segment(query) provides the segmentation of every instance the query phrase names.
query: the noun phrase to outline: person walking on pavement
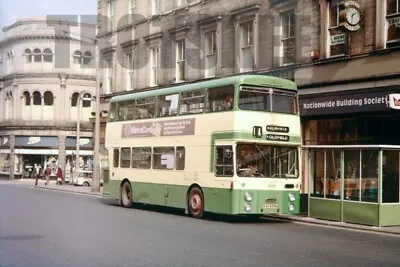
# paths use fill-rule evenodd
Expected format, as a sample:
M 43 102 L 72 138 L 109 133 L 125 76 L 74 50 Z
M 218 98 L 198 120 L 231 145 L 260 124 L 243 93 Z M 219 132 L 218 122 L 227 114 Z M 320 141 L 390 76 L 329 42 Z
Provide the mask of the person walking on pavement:
M 62 185 L 63 177 L 62 169 L 58 166 L 56 174 L 57 178 L 57 184 Z
M 35 163 L 34 165 L 33 172 L 33 177 L 35 180 L 35 186 L 39 185 L 38 184 L 38 180 L 40 175 L 40 165 L 39 165 Z
M 45 185 L 49 184 L 50 183 L 50 179 L 51 171 L 50 167 L 48 166 L 45 171 L 45 176 L 46 180 Z

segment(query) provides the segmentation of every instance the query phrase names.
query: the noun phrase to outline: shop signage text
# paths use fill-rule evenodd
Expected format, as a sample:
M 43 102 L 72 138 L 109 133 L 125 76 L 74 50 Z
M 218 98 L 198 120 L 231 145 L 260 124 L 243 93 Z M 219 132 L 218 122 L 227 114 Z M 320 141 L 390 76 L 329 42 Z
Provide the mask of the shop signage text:
M 335 45 L 344 44 L 345 42 L 345 34 L 338 34 L 336 35 L 332 35 L 330 39 L 331 43 L 331 45 Z
M 350 113 L 365 112 L 376 111 L 381 111 L 388 110 L 388 106 L 389 100 L 388 96 L 389 92 L 381 90 L 383 92 L 374 92 L 354 94 L 350 94 L 333 96 L 327 96 L 315 97 L 315 95 L 309 98 L 305 96 L 301 97 L 299 101 L 300 107 L 300 113 L 302 116 L 317 115 L 337 114 Z
M 18 147 L 41 147 L 58 148 L 58 137 L 50 136 L 16 136 L 15 139 L 15 146 Z
M 151 123 L 153 122 L 136 123 L 124 124 L 122 127 L 121 138 L 147 137 L 168 136 L 193 135 L 194 135 L 195 131 L 195 119 L 183 119 L 179 120 L 163 121 Z

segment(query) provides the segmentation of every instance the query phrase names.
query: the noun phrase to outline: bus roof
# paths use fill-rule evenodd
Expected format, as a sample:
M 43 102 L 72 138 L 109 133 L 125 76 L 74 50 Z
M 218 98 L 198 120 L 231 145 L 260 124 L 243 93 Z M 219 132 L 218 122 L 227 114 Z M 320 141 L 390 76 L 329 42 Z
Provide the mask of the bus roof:
M 297 90 L 296 84 L 289 80 L 277 77 L 264 75 L 254 75 L 239 75 L 224 77 L 219 78 L 210 80 L 179 85 L 174 86 L 170 86 L 166 88 L 161 88 L 157 87 L 151 90 L 141 91 L 132 91 L 126 94 L 112 97 L 110 102 L 118 102 L 149 97 L 161 95 L 166 95 L 189 91 L 225 86 L 238 83 L 241 84 L 245 84 L 263 86 L 286 89 L 291 90 Z

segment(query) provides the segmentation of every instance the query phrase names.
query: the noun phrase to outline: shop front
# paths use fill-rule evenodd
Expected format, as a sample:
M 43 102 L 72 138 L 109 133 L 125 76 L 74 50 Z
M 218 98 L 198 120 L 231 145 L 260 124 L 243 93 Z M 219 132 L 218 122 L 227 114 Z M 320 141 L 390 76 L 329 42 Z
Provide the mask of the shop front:
M 8 177 L 10 173 L 10 153 L 9 136 L 0 136 L 0 177 L 4 177 L 2 176 Z
M 86 171 L 91 173 L 93 165 L 93 138 L 84 138 L 80 138 L 79 154 L 79 158 L 78 162 L 79 166 L 79 170 Z M 74 172 L 77 168 L 76 159 L 77 152 L 76 147 L 76 143 L 77 137 L 66 137 L 66 159 L 65 178 L 65 182 L 72 182 L 72 176 Z
M 308 190 L 308 212 L 310 217 L 336 221 L 378 226 L 400 225 L 400 217 L 395 215 L 400 213 L 399 169 L 400 163 L 400 113 L 396 105 L 400 106 L 400 98 L 396 93 L 400 92 L 399 88 L 391 86 L 379 88 L 332 93 L 305 95 L 300 95 L 300 113 L 302 117 L 305 186 Z

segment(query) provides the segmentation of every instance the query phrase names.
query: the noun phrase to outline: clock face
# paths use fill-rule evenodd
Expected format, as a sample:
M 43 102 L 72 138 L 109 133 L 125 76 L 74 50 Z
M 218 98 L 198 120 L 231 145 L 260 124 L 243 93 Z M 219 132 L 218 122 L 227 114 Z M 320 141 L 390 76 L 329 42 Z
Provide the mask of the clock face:
M 346 15 L 346 19 L 349 24 L 355 26 L 353 25 L 357 25 L 360 21 L 360 12 L 357 8 L 351 7 L 347 9 Z

